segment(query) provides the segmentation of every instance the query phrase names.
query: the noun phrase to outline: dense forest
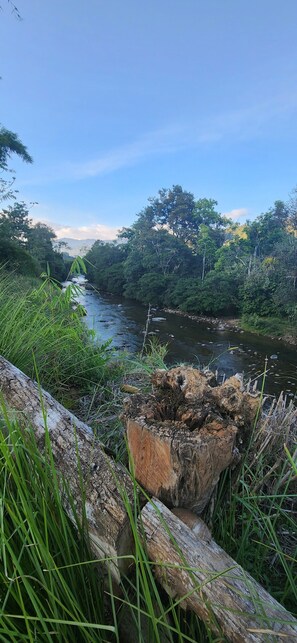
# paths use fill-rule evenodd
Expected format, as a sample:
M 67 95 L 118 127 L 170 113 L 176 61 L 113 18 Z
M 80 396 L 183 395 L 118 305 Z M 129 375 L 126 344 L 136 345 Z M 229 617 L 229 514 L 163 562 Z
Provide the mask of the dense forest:
M 156 197 L 149 199 L 149 204 L 139 214 L 135 223 L 129 228 L 123 228 L 117 241 L 110 243 L 96 242 L 86 256 L 89 278 L 100 290 L 117 294 L 162 307 L 176 308 L 196 314 L 236 316 L 241 315 L 260 318 L 283 318 L 293 321 L 297 319 L 297 199 L 293 196 L 290 202 L 276 201 L 270 209 L 253 220 L 241 225 L 219 214 L 216 200 L 204 198 L 196 200 L 193 194 L 184 190 L 178 184 L 169 189 L 161 189 Z

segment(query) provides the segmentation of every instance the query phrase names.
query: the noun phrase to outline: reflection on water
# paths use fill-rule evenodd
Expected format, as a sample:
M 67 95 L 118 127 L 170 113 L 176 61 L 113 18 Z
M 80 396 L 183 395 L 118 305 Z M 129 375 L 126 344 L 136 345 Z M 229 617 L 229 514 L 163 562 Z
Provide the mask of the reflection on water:
M 157 336 L 161 342 L 168 345 L 167 363 L 171 365 L 178 362 L 186 362 L 198 367 L 210 364 L 211 370 L 218 370 L 219 376 L 224 374 L 228 377 L 238 372 L 244 373 L 245 378 L 257 379 L 263 371 L 266 357 L 268 358 L 268 370 L 265 383 L 265 393 L 274 395 L 283 390 L 289 399 L 296 398 L 297 386 L 297 358 L 296 349 L 276 340 L 241 331 L 223 330 L 184 317 L 158 310 L 153 313 L 153 319 L 150 323 L 149 331 L 151 337 Z M 93 329 L 102 341 L 112 338 L 112 346 L 121 350 L 126 349 L 134 353 L 141 349 L 147 314 L 147 308 L 133 301 L 110 295 L 100 295 L 90 290 L 83 290 L 80 300 L 88 312 L 85 321 L 89 328 Z

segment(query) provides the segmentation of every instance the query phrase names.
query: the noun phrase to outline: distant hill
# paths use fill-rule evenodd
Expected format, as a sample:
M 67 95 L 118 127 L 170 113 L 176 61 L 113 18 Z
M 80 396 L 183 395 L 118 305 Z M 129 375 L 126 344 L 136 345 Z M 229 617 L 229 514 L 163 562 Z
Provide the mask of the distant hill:
M 56 243 L 59 243 L 61 241 L 67 244 L 67 248 L 62 248 L 62 253 L 64 249 L 69 255 L 74 257 L 78 255 L 83 256 L 85 255 L 94 243 L 95 243 L 96 239 L 89 239 L 79 240 L 65 237 L 57 239 Z

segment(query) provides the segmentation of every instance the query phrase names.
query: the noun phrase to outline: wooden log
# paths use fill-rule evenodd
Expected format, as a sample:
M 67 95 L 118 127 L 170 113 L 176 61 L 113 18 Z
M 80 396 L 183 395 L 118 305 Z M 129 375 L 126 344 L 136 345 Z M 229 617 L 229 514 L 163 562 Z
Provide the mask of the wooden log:
M 236 377 L 228 379 L 223 386 L 210 386 L 210 377 L 191 367 L 178 367 L 167 371 L 157 370 L 152 379 L 154 390 L 154 395 L 136 395 L 126 400 L 122 417 L 125 424 L 129 449 L 133 463 L 135 476 L 139 483 L 150 493 L 161 499 L 168 507 L 184 507 L 200 514 L 209 500 L 222 471 L 232 463 L 238 455 L 236 444 L 236 434 L 250 427 L 258 407 L 258 401 L 240 390 L 240 382 Z
M 156 563 L 155 574 L 169 595 L 180 597 L 183 607 L 191 609 L 201 618 L 213 625 L 212 615 L 229 641 L 258 643 L 262 641 L 297 641 L 297 621 L 283 608 L 216 544 L 203 521 L 183 509 L 175 509 L 176 516 L 159 501 L 145 505 L 141 513 L 142 522 L 141 535 L 145 534 L 148 553 L 152 561 Z M 117 583 L 126 566 L 119 556 L 133 553 L 133 545 L 129 520 L 122 497 L 120 485 L 124 488 L 126 496 L 132 501 L 134 490 L 131 481 L 124 468 L 116 464 L 106 455 L 89 427 L 74 416 L 14 366 L 0 356 L 0 388 L 6 405 L 14 409 L 25 426 L 32 425 L 39 448 L 44 453 L 46 432 L 48 433 L 57 470 L 66 478 L 79 514 L 83 514 L 80 475 L 84 489 L 86 514 L 93 550 L 96 557 L 115 557 L 109 567 Z M 72 511 L 64 494 L 65 509 L 72 519 Z
M 145 505 L 141 513 L 142 526 L 149 558 L 157 563 L 154 569 L 156 577 L 161 584 L 172 597 L 182 599 L 182 606 L 192 610 L 215 631 L 235 643 L 253 643 L 283 641 L 290 643 L 297 642 L 297 620 L 261 587 L 253 578 L 216 544 L 201 518 L 189 516 L 189 512 L 184 512 L 184 519 L 190 526 L 185 524 L 158 500 L 155 499 Z
M 118 581 L 121 573 L 127 566 L 127 561 L 117 557 L 132 553 L 132 539 L 130 525 L 120 489 L 124 489 L 128 499 L 133 500 L 133 485 L 127 471 L 107 456 L 90 428 L 62 406 L 48 393 L 41 389 L 29 378 L 4 358 L 0 357 L 0 388 L 6 404 L 18 412 L 18 417 L 33 428 L 39 449 L 44 453 L 45 449 L 45 426 L 47 427 L 56 468 L 66 480 L 79 516 L 83 514 L 82 500 L 81 475 L 85 498 L 85 508 L 92 547 L 95 557 L 114 557 L 109 566 L 114 577 Z M 64 496 L 64 507 L 72 519 L 72 510 Z

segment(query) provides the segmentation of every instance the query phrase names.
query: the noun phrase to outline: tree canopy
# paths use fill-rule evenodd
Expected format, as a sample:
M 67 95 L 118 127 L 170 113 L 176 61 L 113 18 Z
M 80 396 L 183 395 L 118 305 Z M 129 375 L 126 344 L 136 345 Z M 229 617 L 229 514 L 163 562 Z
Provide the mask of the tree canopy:
M 1 175 L 3 174 L 7 178 L 0 177 L 0 202 L 15 197 L 15 193 L 12 188 L 15 181 L 15 177 L 13 171 L 9 166 L 9 161 L 14 154 L 21 158 L 25 163 L 32 163 L 33 160 L 24 144 L 22 143 L 17 134 L 0 125 L 0 167 Z
M 148 198 L 148 205 L 137 215 L 135 223 L 129 228 L 124 228 L 119 235 L 119 243 L 96 242 L 86 257 L 90 262 L 89 275 L 100 289 L 130 297 L 143 303 L 176 308 L 199 314 L 222 315 L 236 314 L 297 317 L 297 279 L 296 198 L 287 204 L 279 200 L 266 212 L 242 225 L 227 219 L 217 210 L 217 200 L 204 197 L 197 199 L 178 184 L 168 189 L 161 188 L 156 197 Z

